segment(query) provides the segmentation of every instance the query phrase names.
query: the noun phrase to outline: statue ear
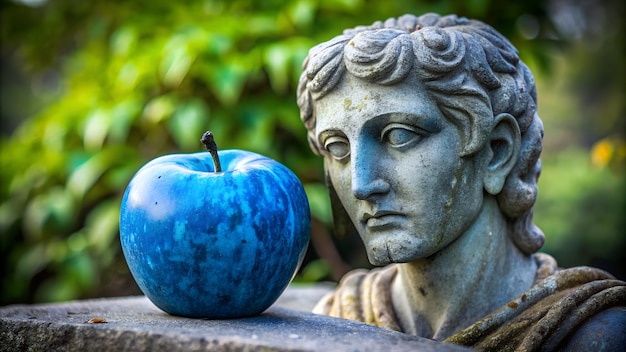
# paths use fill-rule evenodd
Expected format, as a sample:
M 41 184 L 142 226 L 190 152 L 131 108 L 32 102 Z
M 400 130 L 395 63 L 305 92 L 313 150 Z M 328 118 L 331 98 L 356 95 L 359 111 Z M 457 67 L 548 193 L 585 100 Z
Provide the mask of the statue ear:
M 484 188 L 489 194 L 496 195 L 501 191 L 509 174 L 517 162 L 520 150 L 521 142 L 521 136 L 518 124 L 514 117 L 506 113 L 495 116 L 495 123 L 490 135 L 487 145 L 484 147 L 486 152 L 484 155 L 488 160 L 484 176 L 483 183 Z

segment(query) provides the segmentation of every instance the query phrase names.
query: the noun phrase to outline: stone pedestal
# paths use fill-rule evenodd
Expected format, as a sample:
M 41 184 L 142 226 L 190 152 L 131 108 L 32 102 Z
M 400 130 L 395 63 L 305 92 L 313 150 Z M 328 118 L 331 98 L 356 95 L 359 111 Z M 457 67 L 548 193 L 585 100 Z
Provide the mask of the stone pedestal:
M 464 351 L 468 349 L 391 331 L 360 323 L 308 313 L 314 301 L 328 290 L 323 287 L 311 288 L 289 288 L 277 303 L 261 315 L 247 318 L 227 320 L 190 319 L 168 315 L 160 310 L 143 296 L 88 300 L 54 304 L 17 305 L 0 308 L 0 345 L 3 351 L 170 351 L 324 351 Z

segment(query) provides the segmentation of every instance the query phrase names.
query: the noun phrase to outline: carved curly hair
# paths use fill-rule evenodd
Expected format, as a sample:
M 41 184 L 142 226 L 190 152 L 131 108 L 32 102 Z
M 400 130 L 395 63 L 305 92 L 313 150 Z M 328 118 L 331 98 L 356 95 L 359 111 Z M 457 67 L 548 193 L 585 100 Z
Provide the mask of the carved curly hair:
M 315 137 L 316 118 L 313 103 L 335 88 L 346 71 L 358 78 L 384 85 L 392 85 L 401 81 L 414 71 L 445 116 L 459 129 L 464 146 L 461 156 L 473 155 L 484 147 L 497 114 L 507 113 L 515 117 L 521 132 L 521 148 L 517 164 L 508 176 L 503 189 L 497 196 L 497 201 L 508 222 L 509 232 L 518 248 L 531 255 L 544 244 L 544 234 L 532 223 L 533 206 L 537 196 L 537 182 L 541 169 L 540 153 L 542 149 L 543 127 L 537 112 L 537 100 L 535 84 L 531 72 L 519 58 L 517 51 L 509 41 L 491 27 L 479 21 L 448 15 L 427 14 L 419 16 L 407 15 L 345 30 L 343 34 L 312 48 L 303 63 L 303 71 L 299 82 L 297 100 L 302 120 L 308 131 L 309 144 L 314 152 L 319 155 L 320 149 Z

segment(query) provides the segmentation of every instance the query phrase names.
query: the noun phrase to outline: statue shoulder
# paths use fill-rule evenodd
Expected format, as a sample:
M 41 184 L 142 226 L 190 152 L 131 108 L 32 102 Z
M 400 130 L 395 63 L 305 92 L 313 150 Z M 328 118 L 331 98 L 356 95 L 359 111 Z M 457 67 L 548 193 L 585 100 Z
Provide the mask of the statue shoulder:
M 563 347 L 563 351 L 592 351 L 596 352 L 607 351 L 622 351 L 626 345 L 626 307 L 621 306 L 609 308 L 595 315 L 587 321 L 571 335 Z

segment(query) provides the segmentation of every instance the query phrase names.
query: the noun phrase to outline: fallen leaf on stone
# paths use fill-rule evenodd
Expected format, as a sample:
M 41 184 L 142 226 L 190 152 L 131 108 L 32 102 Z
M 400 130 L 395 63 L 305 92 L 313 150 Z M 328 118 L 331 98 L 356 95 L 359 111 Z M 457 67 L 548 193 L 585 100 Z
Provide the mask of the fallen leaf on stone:
M 98 317 L 94 317 L 86 322 L 87 323 L 94 324 L 103 323 L 107 323 L 107 320 L 103 318 Z

